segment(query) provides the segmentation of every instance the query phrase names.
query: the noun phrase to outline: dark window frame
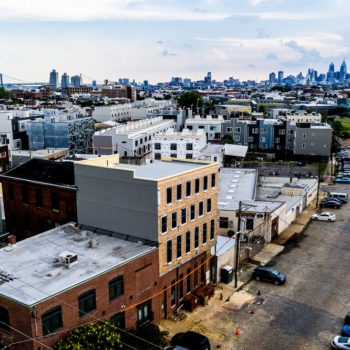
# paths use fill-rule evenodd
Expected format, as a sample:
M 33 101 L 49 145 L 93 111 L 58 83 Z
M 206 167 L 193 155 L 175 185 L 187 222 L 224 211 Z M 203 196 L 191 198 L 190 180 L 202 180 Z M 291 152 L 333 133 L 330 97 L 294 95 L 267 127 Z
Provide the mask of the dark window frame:
M 123 275 L 120 275 L 116 277 L 109 281 L 109 301 L 115 300 L 116 299 L 123 295 L 124 295 L 124 279 Z
M 202 243 L 203 245 L 207 244 L 207 234 L 208 230 L 207 223 L 203 223 L 202 228 Z
M 190 253 L 191 249 L 191 231 L 189 230 L 190 231 L 186 231 L 186 236 L 185 251 L 186 254 Z
M 198 179 L 195 179 L 195 194 L 199 194 L 200 190 L 200 178 L 196 178 Z
M 176 199 L 177 201 L 181 201 L 182 199 L 182 184 L 178 184 L 176 187 Z
M 168 264 L 172 263 L 173 259 L 173 254 L 172 249 L 173 251 L 172 243 L 172 239 L 171 239 L 166 242 L 166 258 L 167 264 Z
M 206 211 L 207 213 L 211 213 L 212 209 L 212 202 L 211 198 L 207 198 L 207 206 Z
M 10 319 L 8 310 L 5 307 L 1 306 L 0 307 L 0 329 L 3 330 L 10 332 Z
M 203 177 L 203 191 L 207 191 L 208 189 L 208 177 L 207 175 Z
M 42 314 L 41 318 L 42 322 L 42 327 L 43 335 L 45 336 L 49 335 L 54 332 L 61 328 L 63 328 L 62 307 L 60 305 L 54 307 Z M 49 328 L 52 327 L 52 329 Z
M 172 203 L 172 187 L 168 187 L 166 190 L 166 204 L 168 205 Z
M 190 207 L 190 221 L 191 221 L 195 220 L 196 216 L 196 208 L 195 204 L 192 204 Z
M 216 186 L 216 173 L 212 173 L 211 176 L 211 188 L 215 188 Z
M 85 315 L 90 313 L 96 310 L 96 291 L 95 289 L 91 289 L 79 295 L 78 298 L 79 318 L 84 317 Z
M 182 257 L 182 235 L 178 235 L 176 238 L 176 258 L 179 259 Z
M 192 183 L 191 181 L 187 181 L 186 184 L 186 198 L 190 197 L 191 195 L 192 189 L 191 187 Z
M 171 218 L 171 229 L 173 230 L 177 228 L 178 226 L 178 224 L 177 211 L 173 212 L 172 211 Z
M 194 230 L 194 249 L 198 249 L 199 247 L 199 226 L 196 226 Z
M 167 233 L 168 229 L 168 217 L 169 216 L 165 215 L 161 217 L 161 233 L 163 234 Z M 165 222 L 162 221 L 165 220 Z M 165 231 L 164 229 L 165 227 Z
M 182 208 L 181 211 L 181 225 L 185 225 L 187 222 L 187 208 L 185 207 L 186 208 Z
M 210 222 L 210 239 L 211 241 L 215 239 L 215 219 L 212 219 Z

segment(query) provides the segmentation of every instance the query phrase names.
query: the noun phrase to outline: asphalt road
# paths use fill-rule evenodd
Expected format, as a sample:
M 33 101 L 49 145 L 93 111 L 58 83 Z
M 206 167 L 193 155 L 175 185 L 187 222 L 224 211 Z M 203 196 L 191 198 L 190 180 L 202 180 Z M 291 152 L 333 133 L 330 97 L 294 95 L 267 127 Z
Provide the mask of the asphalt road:
M 335 213 L 337 217 L 337 221 L 333 223 L 323 222 L 311 222 L 303 234 L 297 235 L 286 243 L 284 251 L 271 262 L 273 266 L 287 275 L 287 282 L 282 286 L 277 286 L 265 282 L 251 281 L 246 287 L 247 292 L 255 295 L 254 303 L 246 304 L 239 310 L 231 310 L 217 315 L 219 324 L 232 324 L 232 335 L 235 327 L 239 327 L 240 336 L 232 336 L 233 340 L 222 349 L 249 350 L 299 350 L 303 349 L 314 350 L 329 349 L 331 340 L 340 332 L 345 314 L 350 311 L 350 202 L 343 205 L 341 209 L 329 210 Z M 329 186 L 332 191 L 350 193 L 350 185 Z M 248 312 L 253 309 L 254 315 Z

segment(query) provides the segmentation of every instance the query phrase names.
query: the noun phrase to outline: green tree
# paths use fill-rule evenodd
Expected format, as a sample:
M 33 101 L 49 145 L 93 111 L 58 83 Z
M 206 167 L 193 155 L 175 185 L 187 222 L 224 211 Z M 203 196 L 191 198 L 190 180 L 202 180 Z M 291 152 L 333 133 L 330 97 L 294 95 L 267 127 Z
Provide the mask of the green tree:
M 226 134 L 222 137 L 221 142 L 221 144 L 234 144 L 234 140 L 232 135 L 230 134 Z
M 170 95 L 172 94 L 167 94 L 165 95 L 164 96 L 164 100 L 170 100 L 172 96 Z
M 57 345 L 56 350 L 110 350 L 120 349 L 123 347 L 120 343 L 120 334 L 117 332 L 115 327 L 108 321 L 102 321 L 104 322 L 92 323 L 88 324 L 72 330 L 69 334 L 67 338 L 61 340 Z
M 0 99 L 8 99 L 10 97 L 10 93 L 3 88 L 0 88 Z
M 201 109 L 203 105 L 203 100 L 199 93 L 198 92 L 190 91 L 182 94 L 178 99 L 178 101 L 181 107 L 186 108 L 192 108 L 196 109 L 198 102 L 198 107 Z

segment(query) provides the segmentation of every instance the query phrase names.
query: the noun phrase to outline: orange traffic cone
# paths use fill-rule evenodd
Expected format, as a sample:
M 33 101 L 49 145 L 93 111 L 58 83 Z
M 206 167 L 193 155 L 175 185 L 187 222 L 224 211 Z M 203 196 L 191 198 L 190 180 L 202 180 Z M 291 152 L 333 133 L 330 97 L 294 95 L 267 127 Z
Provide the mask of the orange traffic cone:
M 239 329 L 237 327 L 236 330 L 235 335 L 238 335 L 236 336 L 240 335 Z

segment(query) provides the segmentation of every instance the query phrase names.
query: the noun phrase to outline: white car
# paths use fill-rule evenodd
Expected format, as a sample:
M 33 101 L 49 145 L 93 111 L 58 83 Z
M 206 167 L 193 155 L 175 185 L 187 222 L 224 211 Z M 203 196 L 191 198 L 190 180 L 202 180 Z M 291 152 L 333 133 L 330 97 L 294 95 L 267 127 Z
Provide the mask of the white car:
M 332 349 L 345 349 L 349 350 L 350 348 L 350 338 L 347 337 L 335 336 L 331 344 Z
M 337 220 L 335 214 L 327 212 L 322 212 L 324 213 L 320 213 L 312 215 L 312 219 L 314 220 L 327 221 L 329 222 Z

